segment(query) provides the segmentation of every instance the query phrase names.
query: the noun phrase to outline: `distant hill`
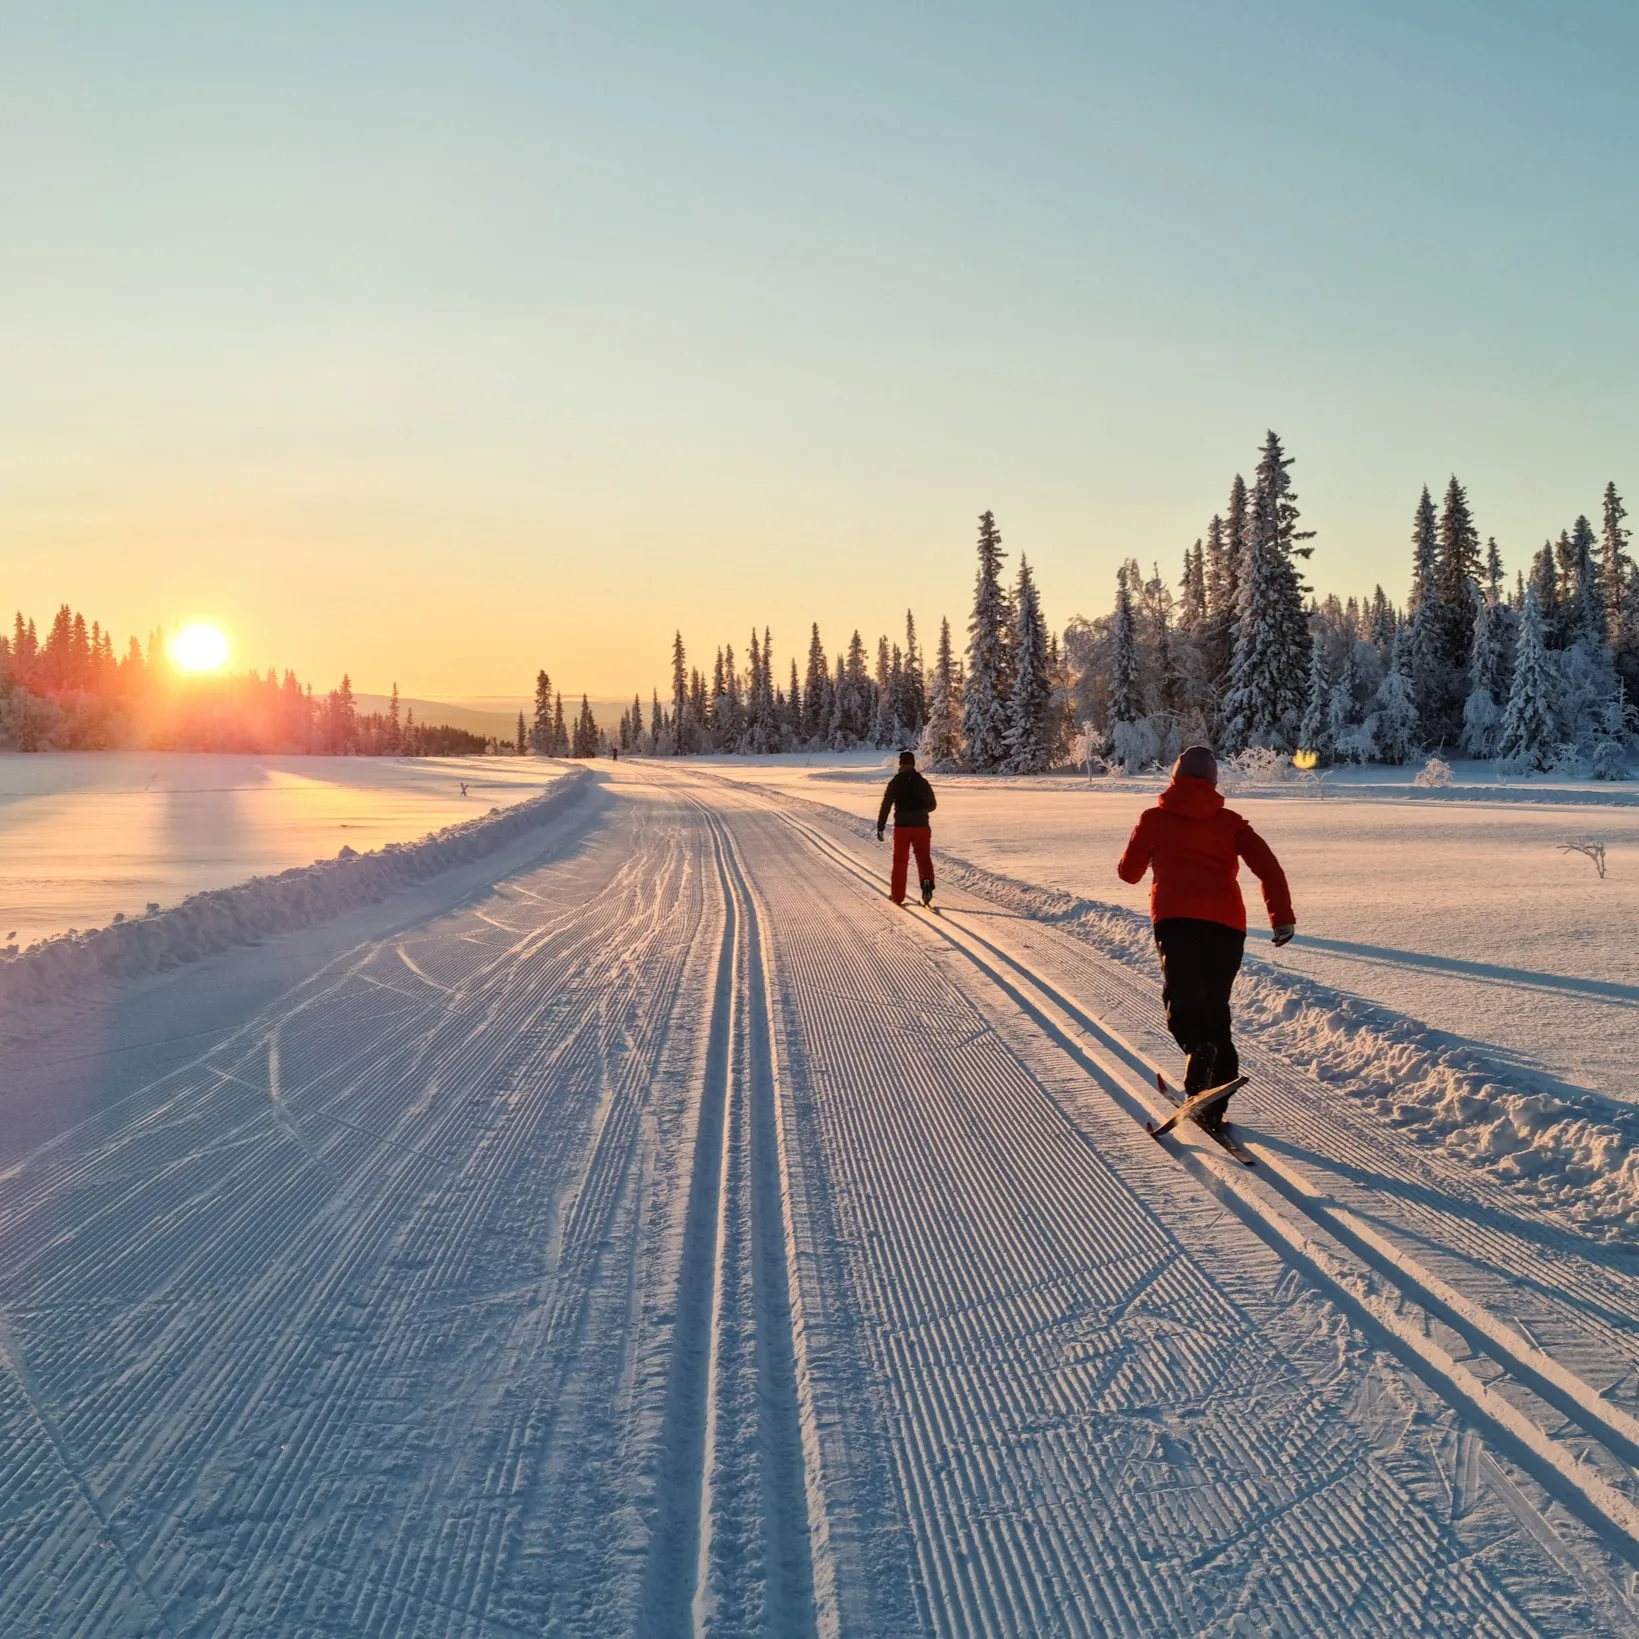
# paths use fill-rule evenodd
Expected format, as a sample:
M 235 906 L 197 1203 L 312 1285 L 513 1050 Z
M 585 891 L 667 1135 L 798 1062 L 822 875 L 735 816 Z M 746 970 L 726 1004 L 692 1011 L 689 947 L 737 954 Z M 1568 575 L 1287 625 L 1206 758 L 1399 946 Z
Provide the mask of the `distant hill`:
M 433 725 L 444 724 L 470 732 L 511 741 L 515 737 L 518 712 L 523 710 L 527 724 L 533 713 L 533 700 L 503 697 L 480 697 L 443 701 L 400 696 L 400 713 L 413 710 L 416 721 Z M 593 698 L 589 702 L 595 719 L 604 731 L 615 732 L 622 713 L 629 709 L 630 701 Z M 390 696 L 359 692 L 354 698 L 360 713 L 386 712 L 390 705 Z M 565 716 L 572 723 L 579 706 L 579 695 L 572 700 L 565 694 Z

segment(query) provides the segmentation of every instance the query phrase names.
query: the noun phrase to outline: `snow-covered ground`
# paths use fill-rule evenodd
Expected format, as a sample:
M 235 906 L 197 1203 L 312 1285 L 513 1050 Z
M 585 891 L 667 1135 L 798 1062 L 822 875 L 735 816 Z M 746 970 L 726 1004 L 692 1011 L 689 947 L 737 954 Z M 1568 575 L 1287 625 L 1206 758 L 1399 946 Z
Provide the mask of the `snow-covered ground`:
M 343 845 L 362 851 L 404 841 L 540 793 L 558 766 L 525 758 L 395 759 L 129 753 L 0 754 L 0 943 L 24 945 L 67 929 L 103 926 L 117 914 L 141 914 L 151 901 L 168 907 L 187 895 L 334 856 Z
M 1267 970 L 1248 981 L 1250 1088 L 1234 1113 L 1259 1162 L 1247 1172 L 1193 1128 L 1156 1144 L 1154 1069 L 1175 1071 L 1134 909 L 1099 889 L 1127 818 L 1106 815 L 1087 876 L 1055 886 L 995 848 L 1031 813 L 1082 813 L 1125 793 L 992 792 L 949 784 L 940 838 L 973 864 L 948 866 L 938 919 L 885 903 L 882 853 L 861 830 L 878 771 L 766 771 L 621 762 L 544 827 L 380 903 L 36 1018 L 0 1061 L 0 1632 L 20 1634 L 1558 1635 L 1631 1633 L 1639 1622 L 1639 1266 L 1614 1152 L 1597 1169 L 1601 1215 L 1369 1096 L 1302 1036 L 1329 1007 L 1352 1042 L 1426 1051 L 1308 978 Z M 1297 805 L 1278 797 L 1256 810 L 1303 884 Z
M 1639 791 L 1584 781 L 1495 782 L 1482 765 L 1458 765 L 1454 788 L 1425 792 L 1379 768 L 1331 777 L 1320 801 L 1302 787 L 1241 791 L 1228 798 L 1272 843 L 1288 872 L 1299 917 L 1300 939 L 1280 952 L 1255 940 L 1268 932 L 1255 881 L 1243 872 L 1257 959 L 1420 1021 L 1454 1042 L 1475 1043 L 1533 1087 L 1560 1084 L 1639 1104 Z M 1116 878 L 1114 866 L 1139 811 L 1154 800 L 1162 781 L 939 779 L 935 842 L 962 859 L 1018 879 L 1140 914 L 1147 909 L 1148 881 L 1134 888 Z M 868 753 L 828 763 L 792 758 L 716 764 L 729 777 L 768 785 L 872 819 L 888 766 L 882 753 Z M 1558 849 L 1574 835 L 1605 840 L 1609 875 L 1601 880 L 1588 858 Z

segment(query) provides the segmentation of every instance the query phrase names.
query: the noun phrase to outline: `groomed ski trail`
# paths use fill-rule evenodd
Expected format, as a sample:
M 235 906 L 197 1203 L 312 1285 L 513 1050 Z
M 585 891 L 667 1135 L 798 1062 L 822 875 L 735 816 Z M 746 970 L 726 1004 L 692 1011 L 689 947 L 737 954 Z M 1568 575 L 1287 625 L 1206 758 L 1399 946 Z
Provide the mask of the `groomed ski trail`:
M 1251 1197 L 1210 1144 L 1145 1135 L 1151 1037 L 1133 1033 L 1115 968 L 1060 933 L 956 892 L 939 920 L 888 906 L 876 857 L 825 819 L 686 767 L 621 762 L 548 860 L 515 868 L 457 908 L 352 948 L 150 1081 L 115 1085 L 0 1159 L 0 1632 L 22 1634 L 600 1635 L 1544 1634 L 1623 1631 L 1636 1605 L 1620 1504 L 1632 1496 L 1626 1411 L 1565 1359 L 1517 1334 L 1447 1265 L 1424 1267 L 1353 1199 L 1305 1193 L 1310 1172 L 1265 1139 Z
M 1268 1201 L 1260 1201 L 1258 1210 L 1248 1216 L 1243 1210 L 1241 1216 L 1283 1261 L 1299 1283 L 1294 1288 L 1289 1277 L 1282 1277 L 1284 1291 L 1296 1295 L 1302 1286 L 1311 1288 L 1339 1318 L 1364 1327 L 1365 1340 L 1398 1353 L 1433 1383 L 1445 1404 L 1433 1403 L 1412 1416 L 1414 1421 L 1442 1421 L 1455 1439 L 1476 1420 L 1512 1459 L 1527 1459 L 1537 1477 L 1547 1483 L 1547 1501 L 1551 1509 L 1556 1497 L 1570 1502 L 1595 1529 L 1596 1542 L 1587 1542 L 1587 1532 L 1567 1531 L 1563 1520 L 1556 1530 L 1542 1514 L 1541 1506 L 1524 1505 L 1522 1494 L 1498 1471 L 1500 1482 L 1492 1490 L 1509 1492 L 1500 1499 L 1523 1527 L 1524 1537 L 1534 1550 L 1547 1549 L 1553 1566 L 1577 1584 L 1602 1618 L 1620 1622 L 1629 1619 L 1629 1600 L 1632 1594 L 1631 1580 L 1632 1512 L 1628 1498 L 1586 1469 L 1570 1469 L 1564 1453 L 1547 1450 L 1540 1429 L 1515 1414 L 1508 1402 L 1490 1394 L 1486 1384 L 1459 1367 L 1443 1373 L 1430 1371 L 1428 1366 L 1442 1355 L 1438 1345 L 1422 1349 L 1414 1345 L 1410 1324 L 1396 1324 L 1393 1306 L 1384 1314 L 1370 1290 L 1362 1290 L 1355 1267 L 1339 1267 L 1334 1247 L 1320 1248 L 1315 1224 L 1307 1224 L 1294 1235 L 1291 1215 L 1271 1210 Z M 1019 1559 L 1028 1562 L 1047 1551 L 1045 1539 L 1052 1536 L 1050 1527 L 1038 1520 L 1028 1548 L 1016 1543 L 1004 1550 L 998 1549 L 1000 1564 L 975 1587 L 956 1596 L 963 1579 L 961 1566 L 968 1554 L 953 1555 L 957 1565 L 945 1564 L 937 1574 L 932 1563 L 924 1569 L 925 1582 L 946 1581 L 957 1612 L 946 1631 L 1081 1631 L 1062 1605 L 1054 1616 L 1061 1629 L 1043 1629 L 1032 1626 L 1048 1619 L 1045 1609 L 1022 1609 L 1012 1601 L 1026 1600 L 1026 1588 L 1056 1587 L 1068 1564 L 1085 1564 L 1085 1555 L 1061 1552 L 1057 1574 L 1040 1558 L 1028 1575 L 1018 1575 Z M 1041 1025 L 1047 1023 L 1049 1038 L 1057 1034 L 1056 1048 L 1061 1052 L 1073 1045 L 1063 1014 L 1057 1022 L 1048 1015 L 1053 1005 L 1068 998 L 1048 998 L 1038 990 L 1031 996 L 1007 963 L 975 942 L 962 924 L 967 920 L 961 906 L 946 905 L 946 918 L 921 924 L 921 936 L 929 942 L 943 941 L 962 950 L 962 961 L 969 970 L 978 969 L 984 980 L 1021 1012 L 1032 1033 L 1041 1036 Z M 883 902 L 881 877 L 849 847 L 821 834 L 789 811 L 781 811 L 782 822 L 796 828 L 802 839 L 821 857 L 856 879 L 860 893 L 880 918 L 887 918 L 887 927 L 900 931 L 916 924 L 899 911 L 893 911 Z M 1149 1087 L 1149 1066 L 1140 1078 L 1129 1069 L 1125 1079 L 1106 1053 L 1100 1065 L 1081 1055 L 1077 1046 L 1082 1097 L 1090 1068 L 1107 1081 L 1106 1097 L 1114 1095 L 1108 1108 L 1119 1111 L 1135 1130 L 1138 1118 L 1160 1110 Z M 1100 1604 L 1089 1589 L 1081 1620 L 1087 1631 L 1118 1631 L 1131 1624 L 1131 1631 L 1156 1631 L 1172 1624 L 1191 1632 L 1190 1620 L 1181 1610 L 1141 1614 L 1142 1605 L 1123 1611 L 1117 1600 L 1109 1600 L 1095 1619 L 1090 1612 Z M 1373 1631 L 1373 1620 L 1357 1608 L 1343 1624 L 1322 1598 L 1301 1620 L 1288 1616 L 1291 1631 Z M 1004 1120 L 993 1089 L 970 1085 L 969 1096 L 992 1107 L 980 1116 L 984 1125 L 1006 1135 L 1006 1157 L 1013 1163 L 1030 1148 L 1023 1140 L 1023 1131 Z M 1246 1175 L 1217 1152 L 1202 1138 L 1203 1151 L 1196 1155 L 1190 1146 L 1190 1162 L 1197 1177 L 1219 1195 L 1227 1195 L 1222 1174 Z M 982 1208 L 969 1200 L 976 1213 L 1005 1210 L 1001 1203 L 1031 1197 L 1031 1217 L 1041 1210 L 1041 1184 L 1012 1177 L 1008 1187 L 982 1191 L 980 1196 L 998 1195 L 999 1201 L 984 1200 Z M 906 1087 L 890 1066 L 879 1061 L 849 1066 L 852 1080 L 868 1083 L 884 1080 L 896 1096 L 915 1099 L 928 1093 L 928 1088 Z M 901 1034 L 905 1034 L 917 1018 L 928 1019 L 928 1010 L 916 983 L 905 982 L 905 998 L 895 1003 L 892 986 L 884 1000 L 891 1014 L 897 1005 L 909 1017 L 901 1020 Z M 1105 1132 L 1095 1146 L 1102 1157 L 1117 1166 L 1120 1177 L 1128 1178 L 1132 1171 L 1124 1162 L 1137 1157 L 1119 1157 L 1119 1134 Z M 922 1285 L 901 1272 L 883 1284 L 883 1299 L 891 1309 L 896 1297 L 902 1304 L 907 1289 Z M 1588 1412 L 1588 1421 L 1609 1436 L 1620 1450 L 1623 1445 L 1620 1416 L 1602 1418 Z M 1039 1236 L 1042 1226 L 1038 1218 L 1034 1226 L 1038 1234 L 1018 1233 L 1000 1237 L 1016 1260 L 1022 1249 Z M 1447 1631 L 1433 1606 L 1423 1606 L 1413 1631 Z M 854 1155 L 879 1154 L 892 1146 L 875 1133 L 873 1142 L 845 1145 Z M 874 1192 L 874 1198 L 899 1201 L 909 1195 L 920 1199 L 924 1190 L 899 1186 Z M 1410 1579 L 1427 1589 L 1440 1578 L 1429 1576 L 1429 1567 L 1424 1567 Z M 921 1246 L 926 1242 L 923 1224 L 918 1224 L 918 1233 L 894 1238 Z M 827 898 L 808 881 L 808 900 L 816 907 Z M 1076 1131 L 1075 1139 L 1082 1155 L 1090 1154 L 1086 1131 Z M 817 990 L 835 990 L 846 982 L 835 974 Z M 826 946 L 849 946 L 849 938 L 840 935 L 821 941 Z M 1075 1022 L 1074 1034 L 1092 1034 L 1082 1028 L 1096 1022 L 1083 1016 Z M 1065 1101 L 1061 1092 L 1053 1112 L 1061 1116 L 1066 1102 L 1075 1109 L 1075 1095 Z M 1444 1474 L 1425 1476 L 1446 1489 L 1448 1499 L 1453 1495 Z M 1393 1554 L 1393 1541 L 1378 1541 L 1374 1550 L 1380 1554 Z M 1491 1618 L 1500 1620 L 1503 1631 L 1509 1628 L 1496 1603 L 1491 1603 Z M 925 1612 L 935 1628 L 943 1628 L 937 1607 Z M 1032 1069 L 1041 1066 L 1041 1052 L 1025 1051 Z M 985 1011 L 980 990 L 964 986 Z M 871 1245 L 889 1239 L 881 1232 L 867 1238 Z M 1176 1178 L 1188 1177 L 1187 1171 L 1173 1162 Z M 1459 1621 L 1452 1621 L 1450 1631 L 1470 1631 Z M 939 1490 L 930 1481 L 923 1490 L 931 1497 Z M 1003 1427 L 1007 1420 L 998 1407 L 994 1419 Z M 882 1110 L 871 1110 L 867 1119 L 882 1119 Z M 1296 1590 L 1289 1590 L 1275 1605 L 1286 1603 Z M 914 1405 L 918 1396 L 905 1393 L 907 1405 Z M 801 980 L 793 980 L 791 990 L 803 991 Z M 979 916 L 987 913 L 981 904 L 971 907 Z M 1383 1366 L 1373 1361 L 1372 1373 L 1383 1373 Z M 1189 1395 L 1182 1395 L 1179 1402 L 1187 1411 Z M 1174 1578 L 1164 1578 L 1165 1587 L 1174 1587 Z M 1399 1500 L 1410 1509 L 1410 1494 Z M 1406 1451 L 1397 1451 L 1395 1459 L 1405 1460 Z M 1019 1499 L 1020 1510 L 1029 1513 L 1028 1505 Z M 1292 1557 L 1299 1563 L 1306 1556 L 1299 1552 Z M 816 952 L 815 960 L 826 961 L 823 952 Z M 1303 1609 L 1301 1595 L 1292 1608 Z M 978 1046 L 978 1037 L 972 1037 L 968 1046 Z M 1158 1590 L 1151 1590 L 1151 1598 L 1162 1598 Z M 804 923 L 812 922 L 816 913 L 809 913 Z M 1047 1092 L 1037 1081 L 1036 1093 Z M 823 1031 L 812 1031 L 814 1037 L 824 1037 Z M 1528 1632 L 1530 1619 L 1521 1615 Z M 1180 1196 L 1193 1195 L 1184 1187 Z M 1220 1290 L 1228 1290 L 1229 1282 L 1223 1282 Z M 1380 1613 L 1387 1622 L 1387 1607 Z M 1285 1631 L 1278 1623 L 1272 1631 Z M 870 1052 L 862 1043 L 859 1052 Z M 1522 1509 L 1527 1518 L 1518 1519 Z M 1396 1302 L 1406 1304 L 1402 1295 Z M 1402 1381 L 1398 1392 L 1405 1393 Z

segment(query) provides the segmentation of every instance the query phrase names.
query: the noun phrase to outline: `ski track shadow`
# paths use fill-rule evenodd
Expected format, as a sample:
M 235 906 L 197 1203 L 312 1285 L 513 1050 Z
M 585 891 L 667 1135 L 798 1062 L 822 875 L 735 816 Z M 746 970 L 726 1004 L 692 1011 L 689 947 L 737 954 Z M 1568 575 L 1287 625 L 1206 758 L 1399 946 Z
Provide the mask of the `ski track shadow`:
M 1417 968 L 1516 987 L 1524 987 L 1630 1006 L 1639 1005 L 1639 986 L 1567 976 L 1431 954 L 1305 935 L 1300 938 L 1301 947 L 1361 960 L 1378 965 Z

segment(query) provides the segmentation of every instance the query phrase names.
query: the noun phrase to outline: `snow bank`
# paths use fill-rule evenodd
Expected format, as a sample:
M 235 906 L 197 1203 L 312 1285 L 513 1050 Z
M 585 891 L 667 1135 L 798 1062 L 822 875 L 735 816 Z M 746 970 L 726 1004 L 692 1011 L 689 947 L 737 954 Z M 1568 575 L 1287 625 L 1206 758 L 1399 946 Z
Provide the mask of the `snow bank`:
M 311 925 L 492 852 L 552 818 L 584 795 L 591 777 L 585 769 L 569 770 L 544 794 L 440 830 L 412 843 L 393 843 L 364 854 L 344 845 L 336 858 L 251 879 L 231 887 L 195 893 L 173 907 L 87 932 L 75 931 L 41 941 L 14 955 L 0 954 L 0 1013 L 72 995 L 77 986 L 94 979 L 135 977 L 190 962 L 236 945 L 250 944 L 278 932 Z
M 1360 1103 L 1416 1141 L 1433 1144 L 1527 1192 L 1602 1240 L 1630 1240 L 1639 1226 L 1639 1108 L 1587 1093 L 1565 1098 L 1561 1085 L 1520 1066 L 1504 1069 L 1418 1020 L 1303 977 L 1267 967 L 1251 954 L 1236 987 L 1236 1032 L 1282 1062 Z M 1137 912 L 1012 878 L 939 850 L 941 876 L 1022 915 L 1055 925 L 1113 959 L 1158 975 L 1148 918 Z M 865 838 L 874 836 L 874 826 L 827 806 L 786 797 Z

